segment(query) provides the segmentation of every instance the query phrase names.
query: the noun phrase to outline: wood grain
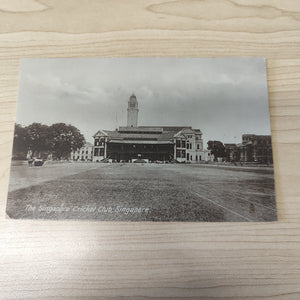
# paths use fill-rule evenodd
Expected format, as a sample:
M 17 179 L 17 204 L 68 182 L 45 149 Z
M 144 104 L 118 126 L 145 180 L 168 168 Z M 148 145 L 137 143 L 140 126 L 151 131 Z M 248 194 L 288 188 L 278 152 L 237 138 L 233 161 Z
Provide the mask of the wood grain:
M 243 299 L 300 299 L 300 66 L 300 2 L 296 0 L 237 0 L 128 1 L 66 0 L 2 0 L 0 4 L 0 152 L 1 187 L 0 196 L 0 299 L 72 299 Z M 18 87 L 19 60 L 24 57 L 96 57 L 146 56 L 190 56 L 201 57 L 224 56 L 262 56 L 268 58 L 268 78 L 276 178 L 277 201 L 279 210 L 279 222 L 262 224 L 228 223 L 223 224 L 209 223 L 129 223 L 9 220 L 4 216 Z

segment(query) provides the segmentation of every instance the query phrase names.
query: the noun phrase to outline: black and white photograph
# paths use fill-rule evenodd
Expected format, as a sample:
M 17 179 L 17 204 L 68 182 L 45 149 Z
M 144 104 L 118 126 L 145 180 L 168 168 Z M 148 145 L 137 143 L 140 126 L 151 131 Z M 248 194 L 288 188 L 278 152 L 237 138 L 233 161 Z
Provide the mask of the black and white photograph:
M 8 218 L 23 219 L 67 219 L 113 221 L 206 222 L 264 222 L 277 221 L 274 175 L 266 64 L 265 58 L 230 58 L 33 58 L 23 59 L 20 64 L 19 90 L 13 144 L 6 212 Z

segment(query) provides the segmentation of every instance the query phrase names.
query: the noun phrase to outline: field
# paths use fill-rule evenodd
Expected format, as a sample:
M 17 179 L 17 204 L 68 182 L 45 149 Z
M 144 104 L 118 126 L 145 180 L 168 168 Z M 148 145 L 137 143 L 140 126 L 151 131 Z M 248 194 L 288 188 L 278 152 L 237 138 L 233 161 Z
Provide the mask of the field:
M 234 167 L 199 165 L 159 164 L 59 163 L 53 164 L 47 163 L 42 167 L 28 167 L 25 163 L 12 164 L 7 207 L 7 214 L 13 218 L 78 219 L 96 219 L 110 221 L 272 221 L 276 220 L 276 211 L 273 169 L 258 167 Z

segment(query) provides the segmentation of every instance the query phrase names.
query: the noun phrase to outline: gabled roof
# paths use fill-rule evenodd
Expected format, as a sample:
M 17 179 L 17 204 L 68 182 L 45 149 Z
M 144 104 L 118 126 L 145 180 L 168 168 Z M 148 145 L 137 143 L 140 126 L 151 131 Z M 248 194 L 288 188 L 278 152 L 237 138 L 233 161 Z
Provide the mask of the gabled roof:
M 93 136 L 95 139 L 95 136 L 107 136 L 107 135 L 104 130 L 98 130 Z
M 181 133 L 184 134 L 194 134 L 195 132 L 193 129 L 189 128 L 185 128 L 181 130 Z
M 192 134 L 201 134 L 203 133 L 199 130 L 201 129 L 193 129 L 190 127 L 186 128 L 184 128 L 181 130 L 176 134 L 175 133 L 175 137 L 187 138 L 187 136 L 185 135 Z

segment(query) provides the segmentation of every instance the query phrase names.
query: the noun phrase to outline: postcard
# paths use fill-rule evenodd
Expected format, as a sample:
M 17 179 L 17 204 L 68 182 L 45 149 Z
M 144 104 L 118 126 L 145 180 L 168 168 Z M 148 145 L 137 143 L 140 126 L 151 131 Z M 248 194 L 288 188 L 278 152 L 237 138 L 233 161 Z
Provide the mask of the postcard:
M 79 219 L 107 221 L 232 222 L 257 222 L 277 220 L 272 147 L 265 58 L 35 58 L 21 60 L 19 89 L 6 213 L 8 217 L 18 219 Z

